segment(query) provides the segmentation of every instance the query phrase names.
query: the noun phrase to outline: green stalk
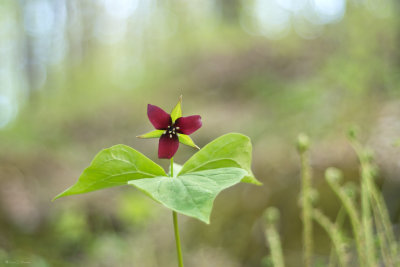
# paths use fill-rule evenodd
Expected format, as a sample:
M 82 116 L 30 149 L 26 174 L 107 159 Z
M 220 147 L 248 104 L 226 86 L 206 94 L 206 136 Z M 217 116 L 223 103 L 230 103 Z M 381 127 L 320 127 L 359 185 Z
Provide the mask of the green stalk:
M 362 221 L 364 233 L 365 249 L 366 257 L 367 255 L 368 266 L 377 266 L 375 260 L 376 260 L 375 251 L 373 231 L 373 223 L 371 211 L 370 200 L 369 179 L 372 179 L 368 172 L 363 163 L 361 165 L 361 189 Z
M 399 263 L 398 254 L 398 247 L 392 227 L 387 208 L 384 200 L 381 194 L 377 188 L 374 180 L 375 176 L 375 171 L 373 163 L 373 153 L 359 143 L 356 137 L 356 133 L 354 130 L 349 133 L 349 138 L 354 149 L 361 163 L 362 192 L 365 196 L 363 202 L 367 203 L 365 208 L 369 208 L 363 219 L 363 223 L 369 228 L 364 229 L 366 242 L 366 250 L 370 258 L 368 260 L 372 266 L 376 265 L 375 251 L 373 235 L 373 224 L 372 215 L 374 216 L 376 225 L 378 229 L 377 235 L 381 243 L 381 246 L 388 246 L 389 254 L 385 251 L 382 255 L 391 265 L 394 264 L 396 267 Z
M 276 228 L 276 224 L 279 220 L 280 214 L 278 209 L 273 207 L 269 207 L 264 213 L 265 225 L 265 237 L 268 242 L 270 247 L 271 255 L 272 262 L 274 267 L 284 267 L 284 260 L 280 238 L 279 234 Z
M 303 252 L 304 262 L 306 267 L 311 267 L 312 265 L 313 245 L 313 241 L 312 237 L 313 233 L 313 227 L 311 190 L 312 185 L 311 176 L 311 170 L 307 151 L 309 147 L 309 140 L 307 136 L 301 133 L 298 138 L 298 142 L 297 144 L 301 163 L 302 183 L 301 197 L 302 207 L 303 235 Z
M 344 222 L 346 218 L 346 212 L 343 206 L 342 206 L 339 211 L 334 224 L 337 228 L 337 229 L 341 229 L 343 226 Z M 337 264 L 335 256 L 335 249 L 332 247 L 330 252 L 329 261 L 328 267 L 332 267 L 337 266 Z
M 399 265 L 398 254 L 398 247 L 393 230 L 391 224 L 388 211 L 383 197 L 379 192 L 374 183 L 370 183 L 370 192 L 372 196 L 373 201 L 372 205 L 374 213 L 376 213 L 377 218 L 376 219 L 377 225 L 379 221 L 382 227 L 382 231 L 388 243 L 390 252 L 390 257 L 393 265 Z
M 355 134 L 348 136 L 350 137 L 350 141 L 359 159 L 361 166 L 360 170 L 361 180 L 361 221 L 363 226 L 363 230 L 365 246 L 365 251 L 367 266 L 377 266 L 375 249 L 373 227 L 373 221 L 371 209 L 371 201 L 372 199 L 370 185 L 373 181 L 372 169 L 370 163 L 372 155 L 369 151 L 362 147 L 356 138 Z
M 389 267 L 394 266 L 390 255 L 390 248 L 388 248 L 388 246 L 382 221 L 380 217 L 379 216 L 379 211 L 377 211 L 377 209 L 376 205 L 372 205 L 372 211 L 374 218 L 376 226 L 376 235 L 379 241 L 379 246 L 378 246 L 381 252 L 381 256 L 385 266 Z
M 317 209 L 313 209 L 313 216 L 316 221 L 320 224 L 322 228 L 326 231 L 332 242 L 336 251 L 337 256 L 339 260 L 339 266 L 343 267 L 348 266 L 348 258 L 346 249 L 346 245 L 343 237 L 342 234 L 336 224 L 332 223 L 321 211 Z
M 174 230 L 175 236 L 176 246 L 178 261 L 178 265 L 179 267 L 183 267 L 183 260 L 181 246 L 179 231 L 177 214 L 174 210 L 172 213 L 173 217 Z M 173 158 L 171 158 L 170 173 L 170 177 L 173 178 Z
M 346 193 L 344 189 L 340 186 L 339 181 L 341 180 L 342 176 L 341 172 L 335 168 L 328 168 L 325 173 L 326 179 L 329 185 L 340 200 L 342 204 L 350 219 L 350 223 L 351 223 L 355 240 L 359 261 L 359 265 L 362 267 L 366 266 L 365 261 L 365 252 L 363 248 L 363 243 L 364 245 L 362 232 L 363 231 L 361 222 L 360 217 L 353 199 L 348 195 Z

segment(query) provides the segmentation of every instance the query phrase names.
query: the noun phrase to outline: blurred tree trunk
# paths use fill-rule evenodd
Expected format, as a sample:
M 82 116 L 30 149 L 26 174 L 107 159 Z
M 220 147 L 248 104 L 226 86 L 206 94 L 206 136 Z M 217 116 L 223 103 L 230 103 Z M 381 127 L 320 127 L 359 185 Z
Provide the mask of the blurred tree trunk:
M 222 20 L 223 20 L 229 23 L 234 24 L 238 23 L 239 19 L 240 12 L 241 0 L 219 0 L 221 1 L 216 1 L 217 8 L 221 16 Z
M 34 90 L 36 82 L 34 73 L 33 56 L 33 46 L 31 38 L 26 32 L 24 28 L 22 28 L 23 34 L 22 33 L 23 38 L 22 40 L 23 44 L 24 62 L 24 67 L 25 75 L 27 83 L 27 96 L 30 102 L 32 102 L 34 98 Z

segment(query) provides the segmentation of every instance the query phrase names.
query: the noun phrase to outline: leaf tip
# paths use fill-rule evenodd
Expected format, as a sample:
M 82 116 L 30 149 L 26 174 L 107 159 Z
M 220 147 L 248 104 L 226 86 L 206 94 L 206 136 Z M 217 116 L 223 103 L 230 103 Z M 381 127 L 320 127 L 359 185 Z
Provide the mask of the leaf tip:
M 68 188 L 54 197 L 54 198 L 50 201 L 53 202 L 58 199 L 66 196 L 78 194 L 83 192 L 74 192 L 73 188 L 75 188 L 73 187 L 77 185 L 76 184 Z
M 246 176 L 242 178 L 241 182 L 246 183 L 252 184 L 257 186 L 261 186 L 264 184 L 258 180 L 258 179 L 251 175 L 246 175 Z
M 62 193 L 61 193 L 52 198 L 51 202 L 53 202 L 58 199 L 62 197 L 64 192 Z
M 251 183 L 257 186 L 263 186 L 263 183 L 258 180 L 252 173 L 251 176 Z
M 141 135 L 135 136 L 138 138 L 142 139 L 157 138 L 161 137 L 162 133 L 163 135 L 164 130 L 154 130 L 152 131 Z
M 205 224 L 210 225 L 210 217 L 208 216 L 209 217 L 197 218 L 200 220 L 205 223 Z
M 258 180 L 257 179 L 254 183 L 254 185 L 259 186 L 263 186 L 263 183 Z

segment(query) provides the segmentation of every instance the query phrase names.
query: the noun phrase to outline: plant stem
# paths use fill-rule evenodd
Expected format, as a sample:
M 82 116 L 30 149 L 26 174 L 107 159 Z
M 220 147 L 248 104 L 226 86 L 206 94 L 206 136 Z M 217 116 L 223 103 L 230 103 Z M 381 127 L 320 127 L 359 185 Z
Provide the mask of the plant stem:
M 317 209 L 313 209 L 313 217 L 321 226 L 327 233 L 329 236 L 335 248 L 340 265 L 342 267 L 348 266 L 348 258 L 346 249 L 346 245 L 342 234 L 337 225 L 331 222 L 328 217 L 325 216 L 321 211 Z
M 273 207 L 269 207 L 264 213 L 265 221 L 265 237 L 268 242 L 270 247 L 271 255 L 272 262 L 274 267 L 284 267 L 284 260 L 283 256 L 281 243 L 279 234 L 277 229 L 276 224 L 279 220 L 280 215 L 279 210 Z
M 374 213 L 377 213 L 377 217 L 376 221 L 378 225 L 379 220 L 383 227 L 383 232 L 385 233 L 385 237 L 389 243 L 391 259 L 393 261 L 395 261 L 395 265 L 400 263 L 398 256 L 398 247 L 394 233 L 392 228 L 388 210 L 387 209 L 385 202 L 382 195 L 379 192 L 375 184 L 371 182 L 370 189 L 373 201 L 373 209 Z
M 342 229 L 344 222 L 346 218 L 346 212 L 343 206 L 342 206 L 339 211 L 334 224 L 337 229 Z M 335 257 L 335 251 L 334 247 L 332 247 L 330 252 L 329 261 L 328 267 L 332 267 L 337 266 L 337 260 Z
M 311 173 L 307 151 L 302 151 L 304 152 L 300 152 L 301 167 L 302 173 L 302 189 L 301 193 L 302 205 L 303 234 L 303 238 L 304 260 L 305 266 L 308 267 L 312 266 L 313 241 L 312 238 L 313 227 L 312 222 L 312 204 L 310 196 L 311 190 Z
M 173 156 L 170 161 L 170 177 L 173 178 Z
M 174 210 L 172 213 L 173 217 L 174 230 L 175 236 L 176 246 L 178 261 L 178 265 L 179 267 L 183 267 L 183 260 L 181 246 L 179 231 L 177 214 Z M 170 177 L 173 178 L 174 178 L 173 173 L 173 158 L 171 158 L 170 171 Z
M 370 200 L 370 196 L 369 183 L 368 179 L 372 178 L 367 172 L 362 162 L 361 173 L 361 188 L 362 222 L 364 231 L 365 251 L 367 258 L 368 263 L 367 266 L 376 266 L 375 261 L 374 236 L 373 235 L 373 224 L 371 211 Z
M 345 190 L 340 186 L 339 182 L 335 179 L 330 179 L 334 177 L 329 177 L 328 172 L 326 172 L 326 179 L 328 183 L 334 192 L 338 197 L 342 203 L 342 204 L 348 215 L 353 229 L 353 233 L 355 238 L 356 247 L 358 255 L 359 261 L 359 266 L 363 267 L 367 265 L 365 265 L 365 255 L 363 237 L 363 231 L 359 213 L 353 200 L 350 196 L 346 194 Z
M 365 148 L 363 148 L 356 138 L 352 137 L 350 141 L 359 159 L 361 166 L 360 170 L 361 180 L 361 221 L 363 226 L 364 242 L 364 250 L 366 258 L 366 266 L 377 266 L 375 249 L 374 238 L 373 220 L 372 216 L 371 207 L 371 199 L 372 199 L 370 186 L 373 181 L 373 178 L 371 164 L 371 157 Z

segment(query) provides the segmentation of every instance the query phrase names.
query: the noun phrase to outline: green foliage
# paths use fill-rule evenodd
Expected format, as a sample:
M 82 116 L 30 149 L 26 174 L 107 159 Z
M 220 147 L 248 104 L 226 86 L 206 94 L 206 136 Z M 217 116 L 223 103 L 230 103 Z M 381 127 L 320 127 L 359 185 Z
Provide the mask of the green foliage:
M 298 149 L 300 154 L 303 184 L 303 188 L 301 196 L 303 213 L 303 224 L 310 227 L 312 220 L 319 224 L 326 232 L 332 243 L 332 248 L 328 266 L 350 266 L 356 263 L 356 255 L 359 266 L 373 267 L 382 264 L 386 266 L 400 266 L 399 250 L 398 241 L 395 236 L 385 201 L 374 180 L 377 173 L 373 160 L 373 152 L 359 143 L 356 130 L 352 129 L 349 133 L 348 137 L 360 161 L 360 185 L 349 182 L 342 185 L 343 179 L 342 172 L 338 169 L 331 167 L 326 170 L 325 175 L 328 184 L 340 201 L 341 208 L 334 222 L 319 209 L 314 207 L 315 202 L 305 202 L 311 199 L 314 190 L 309 180 L 304 187 L 304 181 L 311 178 L 312 170 L 304 149 Z M 271 254 L 270 260 L 276 265 L 284 259 L 277 253 L 281 248 L 279 242 L 279 236 L 275 236 L 274 229 L 267 225 L 266 232 L 270 231 L 266 238 L 270 246 Z M 311 250 L 307 251 L 307 247 L 313 242 L 313 232 L 305 227 L 303 228 L 304 244 L 303 256 L 305 260 L 305 266 L 312 266 L 311 261 L 317 266 L 317 259 Z M 353 240 L 348 238 L 344 225 L 345 218 L 347 217 L 352 227 Z M 263 216 L 272 223 L 279 212 L 270 208 L 264 213 L 270 216 Z M 305 213 L 306 209 L 312 210 L 308 214 Z M 323 262 L 320 266 L 327 266 Z M 352 249 L 354 245 L 356 250 Z
M 182 99 L 182 95 L 181 97 L 180 95 L 179 100 L 177 104 L 173 109 L 171 112 L 171 117 L 173 124 L 178 118 L 182 117 L 182 111 L 181 107 Z
M 179 134 L 178 136 L 180 144 L 181 143 L 195 148 L 200 149 L 193 141 L 190 136 L 183 134 Z
M 309 148 L 309 140 L 308 136 L 304 134 L 300 134 L 298 137 L 297 146 L 300 157 L 301 165 L 301 178 L 302 182 L 301 197 L 300 196 L 302 212 L 303 230 L 303 255 L 304 265 L 307 267 L 311 267 L 313 264 L 313 257 L 312 259 L 314 243 L 313 242 L 313 229 L 312 216 L 313 194 L 312 181 L 312 177 L 311 170 L 309 162 L 309 157 L 307 152 Z
M 172 176 L 169 169 L 169 177 L 161 167 L 137 151 L 125 145 L 117 145 L 102 151 L 97 155 L 91 164 L 83 173 L 76 184 L 54 198 L 55 199 L 65 196 L 90 192 L 96 190 L 121 185 L 129 184 L 133 185 L 166 207 L 172 210 L 198 219 L 208 224 L 214 199 L 221 191 L 242 181 L 251 183 L 260 184 L 253 176 L 250 169 L 251 159 L 251 145 L 249 137 L 239 134 L 226 134 L 207 145 L 197 153 L 182 166 L 178 164 L 173 164 L 174 171 Z
M 340 229 L 335 223 L 331 222 L 329 218 L 325 215 L 318 209 L 314 208 L 312 212 L 312 216 L 315 221 L 324 229 L 330 238 L 339 261 L 341 267 L 348 266 L 349 257 L 347 251 L 347 245 L 344 239 L 344 237 Z
M 136 137 L 146 139 L 149 138 L 157 138 L 161 137 L 161 136 L 164 132 L 164 130 L 154 130 L 152 131 L 147 133 Z
M 158 202 L 170 209 L 175 211 L 198 219 L 208 224 L 214 199 L 222 190 L 239 183 L 242 178 L 248 173 L 241 168 L 232 168 L 221 168 L 188 173 L 179 175 L 175 178 L 156 177 L 152 179 L 142 179 L 130 181 L 129 184 L 133 185 L 145 193 Z
M 188 146 L 190 146 L 194 148 L 200 149 L 194 142 L 191 138 L 190 136 L 183 134 L 178 134 L 179 142 Z M 136 137 L 144 139 L 154 138 L 158 138 L 166 131 L 162 130 L 154 130 L 152 131 Z
M 128 181 L 137 179 L 154 177 L 159 176 L 167 176 L 161 167 L 139 152 L 128 146 L 124 145 L 116 145 L 110 148 L 105 149 L 98 153 L 88 168 L 84 170 L 77 183 L 60 194 L 55 197 L 54 200 L 58 198 L 70 195 L 85 193 L 105 188 L 127 184 Z
M 261 184 L 254 176 L 251 170 L 251 164 L 252 146 L 249 137 L 236 133 L 229 133 L 218 138 L 208 144 L 198 152 L 195 154 L 184 164 L 182 169 L 179 174 L 180 175 L 197 171 L 204 170 L 231 167 L 241 168 L 247 171 L 248 174 L 242 179 L 242 182 L 255 184 L 260 186 Z
M 271 266 L 278 267 L 284 267 L 284 260 L 280 238 L 279 233 L 276 226 L 279 222 L 280 217 L 280 213 L 278 209 L 274 207 L 270 207 L 265 210 L 263 215 L 265 227 L 265 237 L 268 242 L 270 246 L 271 254 Z

